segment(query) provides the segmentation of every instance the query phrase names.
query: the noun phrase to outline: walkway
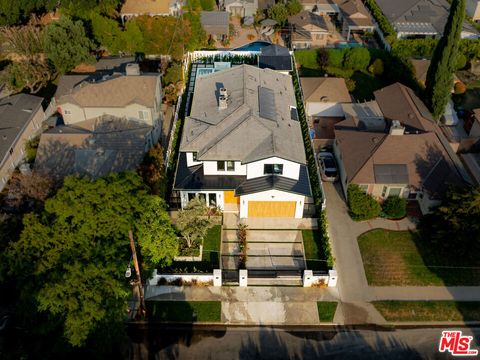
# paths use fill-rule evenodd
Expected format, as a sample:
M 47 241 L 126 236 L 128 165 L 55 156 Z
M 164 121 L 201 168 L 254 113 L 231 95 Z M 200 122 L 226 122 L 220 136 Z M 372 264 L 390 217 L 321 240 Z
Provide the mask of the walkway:
M 248 225 L 249 229 L 264 229 L 275 230 L 286 229 L 290 230 L 297 229 L 314 229 L 318 228 L 317 219 L 313 218 L 293 219 L 295 218 L 254 218 L 240 219 L 238 213 L 224 213 L 224 229 L 237 229 L 240 221 Z

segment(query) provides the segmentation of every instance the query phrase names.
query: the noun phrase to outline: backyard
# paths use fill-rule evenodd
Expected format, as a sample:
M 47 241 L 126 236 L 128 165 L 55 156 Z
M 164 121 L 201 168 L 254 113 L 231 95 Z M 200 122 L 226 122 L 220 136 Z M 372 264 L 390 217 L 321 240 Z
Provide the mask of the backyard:
M 387 321 L 397 322 L 406 321 L 480 321 L 480 303 L 476 302 L 435 301 L 378 301 L 373 303 L 377 309 Z
M 422 240 L 417 233 L 406 231 L 392 231 L 381 229 L 375 229 L 360 235 L 358 241 L 369 286 L 471 286 L 480 284 L 480 260 L 474 256 L 469 259 L 459 256 L 451 252 L 447 254 L 439 252 L 438 247 L 430 245 L 428 241 Z
M 327 271 L 328 267 L 325 254 L 323 248 L 321 240 L 321 233 L 317 230 L 302 230 L 302 234 L 305 254 L 306 262 L 307 269 L 311 270 L 320 271 Z
M 185 322 L 221 322 L 221 302 L 215 301 L 151 301 L 146 303 L 147 307 L 147 313 L 150 319 L 158 321 Z

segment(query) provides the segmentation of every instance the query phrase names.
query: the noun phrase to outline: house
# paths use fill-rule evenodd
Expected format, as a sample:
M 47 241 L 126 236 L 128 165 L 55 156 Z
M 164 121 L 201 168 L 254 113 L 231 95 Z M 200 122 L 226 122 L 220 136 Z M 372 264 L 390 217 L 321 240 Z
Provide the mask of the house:
M 457 157 L 449 148 L 427 109 L 413 91 L 403 85 L 396 83 L 375 92 L 376 103 L 383 116 L 377 111 L 373 112 L 367 111 L 346 112 L 346 119 L 335 126 L 335 136 L 334 151 L 339 164 L 341 181 L 346 197 L 348 184 L 357 184 L 366 192 L 379 199 L 383 199 L 395 195 L 418 202 L 423 213 L 429 212 L 430 208 L 438 204 L 442 196 L 449 186 L 465 185 L 464 170 Z
M 450 6 L 447 0 L 415 0 L 403 1 L 377 0 L 377 4 L 396 30 L 398 38 L 439 38 L 443 33 L 444 28 L 448 18 Z M 466 38 L 475 39 L 479 37 L 478 31 L 469 23 L 465 19 L 464 23 L 461 38 Z
M 185 121 L 173 190 L 179 191 L 182 208 L 194 197 L 200 197 L 210 206 L 217 206 L 225 211 L 238 213 L 240 218 L 269 217 L 302 218 L 306 198 L 311 196 L 305 153 L 291 77 L 268 69 L 260 69 L 246 64 L 201 77 L 196 81 L 190 114 Z
M 316 47 L 322 47 L 327 45 L 328 38 L 331 32 L 325 18 L 308 11 L 301 11 L 300 13 L 288 17 L 288 21 L 290 30 L 290 39 L 292 48 L 297 49 Z
M 66 125 L 72 125 L 76 123 L 106 115 L 140 121 L 152 126 L 152 138 L 155 143 L 161 131 L 162 123 L 161 103 L 162 99 L 161 78 L 159 74 L 141 74 L 138 64 L 128 64 L 126 74 L 116 74 L 104 77 L 100 82 L 95 80 L 79 82 L 71 90 L 66 87 L 61 89 L 61 93 L 56 95 L 57 111 L 61 114 Z
M 338 15 L 340 11 L 337 3 L 332 0 L 302 0 L 301 3 L 304 10 L 312 12 L 319 15 L 326 15 L 333 16 Z
M 414 73 L 415 78 L 419 84 L 425 87 L 427 74 L 431 61 L 427 59 L 410 59 L 411 62 L 413 67 Z
M 94 178 L 107 175 L 111 173 L 137 169 L 141 163 L 145 153 L 152 145 L 152 126 L 144 122 L 107 115 L 102 115 L 98 117 L 70 124 L 57 126 L 46 131 L 42 134 L 37 152 L 35 164 L 35 169 L 45 172 L 57 180 L 69 175 L 75 175 L 88 176 Z
M 363 33 L 368 32 L 373 33 L 375 29 L 372 19 L 369 12 L 361 0 L 335 0 L 340 11 L 339 14 L 339 19 L 342 24 L 342 34 L 348 42 L 352 34 L 355 33 Z
M 207 34 L 215 39 L 221 40 L 229 35 L 229 16 L 228 12 L 224 11 L 202 11 L 200 20 L 203 27 Z
M 480 19 L 480 1 L 478 0 L 467 0 L 466 3 L 466 11 L 467 15 L 471 17 L 473 21 L 478 22 Z
M 341 78 L 327 77 L 303 77 L 300 79 L 307 116 L 320 117 L 343 117 L 344 115 L 341 104 L 350 103 L 352 100 L 345 83 L 345 79 Z
M 258 8 L 259 8 L 259 4 L 258 0 L 223 0 L 223 9 L 233 16 L 238 16 L 242 18 L 249 16 L 255 16 Z M 267 1 L 263 1 L 261 5 L 266 9 L 272 5 L 272 3 Z
M 271 45 L 262 48 L 258 60 L 258 65 L 260 69 L 268 68 L 288 75 L 289 72 L 292 71 L 292 59 L 290 53 L 288 49 L 282 46 L 276 45 Z
M 130 18 L 144 15 L 151 16 L 177 16 L 180 14 L 181 6 L 182 2 L 178 0 L 126 0 L 123 5 L 120 12 L 122 23 L 124 23 Z
M 26 142 L 36 136 L 41 132 L 41 127 L 42 123 L 45 119 L 44 111 L 42 105 L 43 98 L 26 94 L 18 94 L 11 96 L 5 97 L 0 100 L 0 123 L 1 121 L 0 135 L 2 138 L 0 145 L 0 154 L 1 158 L 0 169 L 0 192 L 5 187 L 14 170 L 24 159 Z

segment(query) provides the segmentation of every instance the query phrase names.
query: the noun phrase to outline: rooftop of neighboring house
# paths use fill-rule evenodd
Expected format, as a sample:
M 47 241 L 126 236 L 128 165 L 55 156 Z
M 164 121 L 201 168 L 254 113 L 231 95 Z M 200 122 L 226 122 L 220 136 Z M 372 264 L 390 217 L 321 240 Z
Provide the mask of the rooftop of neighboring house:
M 373 23 L 370 14 L 361 0 L 335 0 L 341 12 L 346 19 L 347 23 L 351 26 L 367 26 L 365 27 L 373 26 Z
M 350 103 L 352 100 L 343 78 L 325 77 L 302 77 L 300 80 L 305 102 L 325 102 L 346 103 Z
M 18 137 L 23 133 L 25 127 L 27 126 L 31 119 L 41 107 L 43 98 L 27 94 L 18 94 L 0 99 L 0 138 L 0 161 L 2 161 L 16 142 Z
M 247 163 L 275 156 L 302 164 L 306 163 L 305 153 L 296 106 L 296 102 L 291 77 L 268 69 L 260 69 L 246 64 L 199 78 L 196 82 L 190 115 L 186 120 L 180 150 L 184 152 L 197 152 L 198 160 L 234 160 Z M 226 89 L 228 99 L 225 104 L 220 95 L 221 89 Z
M 82 107 L 102 107 L 106 106 L 119 107 L 124 107 L 130 104 L 140 104 L 149 107 L 155 107 L 155 98 L 160 74 L 123 75 L 125 74 L 114 74 L 98 80 L 84 81 L 92 79 L 88 77 L 82 80 L 82 75 L 70 75 L 61 80 L 56 95 L 58 104 L 69 103 L 77 104 Z
M 282 46 L 276 45 L 271 45 L 261 49 L 261 53 L 259 56 L 259 67 L 263 69 L 264 68 L 268 68 L 273 70 L 286 71 L 292 71 L 292 61 L 290 53 L 288 49 Z
M 261 10 L 266 10 L 272 6 L 275 5 L 275 0 L 258 0 L 258 8 Z
M 94 177 L 103 176 L 110 173 L 136 169 L 143 159 L 148 135 L 153 127 L 134 121 L 105 115 L 105 116 L 88 120 L 72 125 L 62 125 L 48 130 L 42 134 L 37 153 L 35 164 L 36 169 L 48 172 L 52 176 L 58 178 L 73 174 L 82 175 L 88 175 Z
M 379 7 L 391 23 L 395 25 L 398 31 L 426 33 L 438 34 L 442 34 L 449 14 L 450 5 L 447 0 L 404 0 L 400 1 L 384 0 L 376 0 Z M 468 32 L 477 33 L 474 27 L 465 20 L 463 30 Z
M 431 61 L 427 59 L 410 59 L 414 69 L 414 73 L 416 80 L 422 83 L 425 83 L 428 70 Z
M 202 11 L 200 20 L 203 27 L 208 34 L 217 35 L 225 35 L 229 33 L 229 13 L 225 11 Z
M 122 7 L 121 12 L 122 15 L 131 14 L 143 14 L 148 15 L 165 14 L 169 14 L 169 8 L 176 2 L 173 0 L 126 0 Z
M 325 20 L 322 16 L 315 14 L 309 11 L 302 11 L 297 14 L 288 17 L 288 22 L 294 26 L 297 31 L 301 28 L 310 31 L 323 31 L 327 32 L 328 28 L 327 24 Z

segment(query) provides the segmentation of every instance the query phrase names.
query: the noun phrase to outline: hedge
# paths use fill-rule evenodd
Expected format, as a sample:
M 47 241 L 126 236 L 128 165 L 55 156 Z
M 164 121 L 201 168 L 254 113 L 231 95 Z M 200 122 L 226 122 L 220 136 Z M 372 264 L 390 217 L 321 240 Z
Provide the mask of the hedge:
M 380 216 L 381 212 L 381 207 L 379 203 L 370 195 L 361 190 L 359 186 L 355 184 L 350 184 L 347 189 L 348 201 L 348 206 L 350 211 L 350 215 L 353 220 L 358 221 L 362 221 L 372 219 Z
M 406 216 L 406 200 L 397 196 L 391 196 L 386 199 L 382 205 L 383 216 L 389 219 L 400 219 Z
M 375 0 L 363 0 L 364 4 L 368 8 L 378 24 L 386 39 L 390 44 L 394 43 L 397 36 L 397 34 L 394 28 L 384 14 L 378 5 Z
M 438 40 L 429 38 L 423 39 L 406 39 L 398 40 L 393 44 L 392 49 L 393 54 L 401 58 L 418 57 L 431 58 L 431 57 L 438 42 Z M 480 41 L 469 39 L 461 39 L 459 46 L 459 54 L 464 56 L 469 60 L 475 59 L 480 57 Z

